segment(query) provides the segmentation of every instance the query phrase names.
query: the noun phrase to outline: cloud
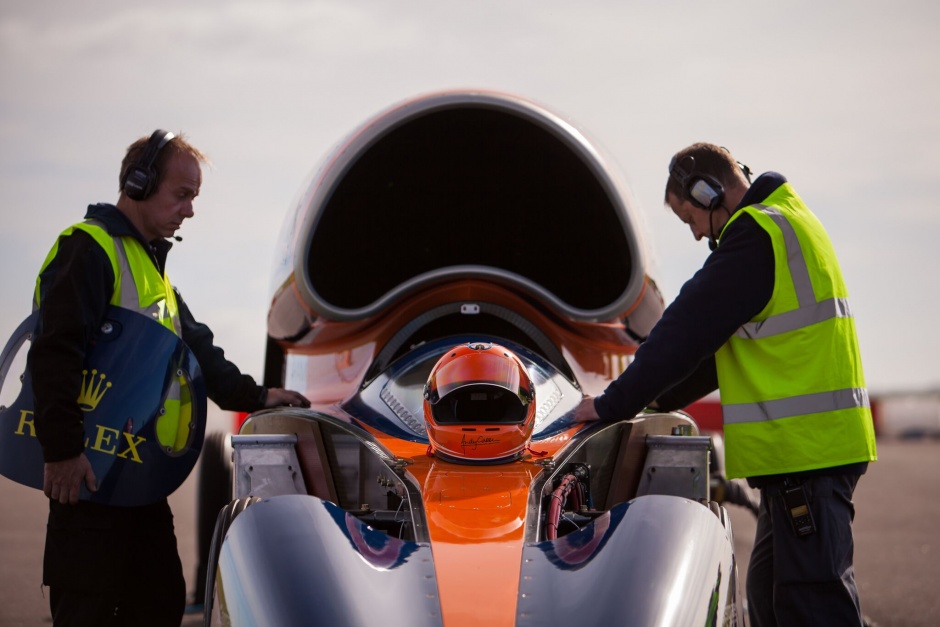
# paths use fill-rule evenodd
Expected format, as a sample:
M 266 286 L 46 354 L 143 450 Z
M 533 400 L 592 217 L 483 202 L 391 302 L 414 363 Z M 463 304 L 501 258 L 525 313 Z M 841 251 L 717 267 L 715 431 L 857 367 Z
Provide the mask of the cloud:
M 891 351 L 882 346 L 865 359 L 870 381 L 891 385 L 910 380 L 929 382 L 939 379 L 923 362 L 921 329 L 933 337 L 929 300 L 923 300 L 922 269 L 940 264 L 931 235 L 938 230 L 936 149 L 940 136 L 940 81 L 935 80 L 940 41 L 933 33 L 940 7 L 934 2 L 795 2 L 786 8 L 742 2 L 540 2 L 537 10 L 521 4 L 490 1 L 471 3 L 347 1 L 193 2 L 174 0 L 149 5 L 110 0 L 77 3 L 6 1 L 0 21 L 0 263 L 7 269 L 0 292 L 0 335 L 12 329 L 25 309 L 34 273 L 59 230 L 78 219 L 87 203 L 116 199 L 117 167 L 129 142 L 157 126 L 184 131 L 213 158 L 195 212 L 172 256 L 173 272 L 200 317 L 217 328 L 218 339 L 247 371 L 260 373 L 267 279 L 281 222 L 305 177 L 340 139 L 378 111 L 414 94 L 451 87 L 486 87 L 518 93 L 548 106 L 598 140 L 628 182 L 646 223 L 661 286 L 670 298 L 708 253 L 661 206 L 666 163 L 675 150 L 700 139 L 722 143 L 757 170 L 783 171 L 821 216 L 843 256 L 862 330 L 869 337 L 891 328 Z M 886 281 L 900 295 L 917 295 L 919 308 L 899 314 L 893 299 L 883 298 Z M 230 332 L 243 317 L 246 330 Z

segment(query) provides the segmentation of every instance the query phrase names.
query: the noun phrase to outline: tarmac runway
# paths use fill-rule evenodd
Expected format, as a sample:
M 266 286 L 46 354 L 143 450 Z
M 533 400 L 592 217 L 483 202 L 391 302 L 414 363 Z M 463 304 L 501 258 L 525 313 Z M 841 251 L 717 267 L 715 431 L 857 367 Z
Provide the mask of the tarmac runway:
M 940 624 L 940 471 L 940 440 L 878 440 L 879 459 L 861 480 L 855 493 L 856 515 L 854 530 L 856 546 L 855 568 L 864 614 L 878 627 L 934 627 Z M 0 627 L 43 626 L 51 624 L 46 591 L 41 586 L 41 567 L 47 506 L 46 500 L 40 492 L 0 477 Z M 195 589 L 195 544 L 194 474 L 170 499 L 175 515 L 179 546 L 189 590 Z M 734 506 L 728 506 L 733 522 L 741 581 L 746 570 L 754 529 L 754 518 L 747 510 Z M 187 627 L 202 625 L 202 616 L 188 616 L 182 624 Z

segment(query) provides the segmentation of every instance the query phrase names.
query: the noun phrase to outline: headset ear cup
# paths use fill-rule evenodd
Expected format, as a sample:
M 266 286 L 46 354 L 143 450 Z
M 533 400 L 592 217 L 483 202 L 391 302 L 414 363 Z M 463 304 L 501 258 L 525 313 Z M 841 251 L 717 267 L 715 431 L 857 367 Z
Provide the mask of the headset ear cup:
M 124 191 L 128 197 L 134 200 L 139 201 L 145 200 L 150 194 L 153 177 L 145 170 L 137 166 L 134 166 L 129 169 L 124 186 Z
M 712 210 L 720 205 L 723 195 L 723 190 L 715 188 L 706 181 L 702 179 L 697 179 L 689 186 L 688 191 L 689 197 L 699 204 L 705 209 Z
M 152 193 L 156 185 L 157 175 L 154 164 L 162 148 L 176 136 L 172 133 L 157 128 L 151 136 L 143 153 L 137 162 L 128 168 L 123 187 L 124 193 L 130 198 L 137 201 L 146 200 Z
M 686 196 L 692 203 L 701 208 L 710 211 L 719 207 L 724 199 L 724 192 L 723 187 L 719 181 L 708 174 L 696 172 L 695 159 L 690 155 L 678 162 L 675 155 L 669 165 L 670 176 L 675 178 L 680 184 Z

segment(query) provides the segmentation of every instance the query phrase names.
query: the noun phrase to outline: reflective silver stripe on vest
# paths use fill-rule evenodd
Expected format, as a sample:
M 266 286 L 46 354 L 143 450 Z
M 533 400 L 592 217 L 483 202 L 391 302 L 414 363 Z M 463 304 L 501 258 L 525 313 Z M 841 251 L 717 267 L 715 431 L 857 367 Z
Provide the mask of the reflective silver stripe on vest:
M 770 217 L 780 229 L 784 238 L 788 268 L 793 282 L 799 305 L 798 309 L 772 316 L 762 321 L 746 323 L 736 331 L 735 336 L 746 339 L 759 339 L 795 330 L 836 317 L 852 317 L 847 299 L 831 299 L 817 303 L 809 272 L 797 235 L 791 224 L 778 208 L 757 204 L 755 207 Z
M 848 300 L 843 298 L 828 300 L 770 317 L 762 321 L 747 323 L 737 330 L 735 336 L 748 339 L 759 339 L 795 330 L 836 317 L 851 317 L 851 313 Z
M 136 283 L 127 258 L 123 241 L 120 237 L 111 236 L 112 241 L 114 242 L 119 275 L 121 279 L 121 288 L 119 296 L 120 301 L 119 306 L 129 310 L 146 314 L 151 313 L 141 310 Z M 109 233 L 103 222 L 93 219 L 86 219 L 85 223 L 102 229 L 105 233 Z
M 141 309 L 139 296 L 134 276 L 129 264 L 126 254 L 122 238 L 114 238 L 117 261 L 121 275 L 120 306 L 126 309 L 146 314 L 152 313 Z
M 825 392 L 755 403 L 722 405 L 723 419 L 725 424 L 736 424 L 762 422 L 790 417 L 855 408 L 870 407 L 868 394 L 866 388 L 850 388 L 829 392 Z
M 145 308 L 141 307 L 139 291 L 136 285 L 136 281 L 128 261 L 123 238 L 112 236 L 114 242 L 119 271 L 121 276 L 120 307 L 143 314 L 158 322 L 169 316 L 167 309 L 167 304 L 164 300 L 160 300 Z M 103 223 L 93 219 L 89 219 L 85 222 L 99 227 L 108 232 Z M 179 322 L 175 320 L 173 325 L 177 335 L 182 336 Z

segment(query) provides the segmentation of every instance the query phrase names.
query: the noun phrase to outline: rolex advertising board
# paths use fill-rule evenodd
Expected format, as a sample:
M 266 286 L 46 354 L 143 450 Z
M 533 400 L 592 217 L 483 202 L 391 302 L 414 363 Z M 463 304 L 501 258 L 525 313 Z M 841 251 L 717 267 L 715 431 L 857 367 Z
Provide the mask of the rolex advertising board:
M 120 506 L 137 506 L 161 500 L 181 485 L 194 466 L 203 442 L 206 412 L 205 385 L 196 359 L 179 337 L 160 324 L 136 312 L 110 306 L 97 338 L 86 355 L 77 402 L 83 417 L 85 453 L 97 478 L 97 491 L 92 493 L 82 486 L 81 500 Z M 0 356 L 0 474 L 25 485 L 43 489 L 43 456 L 36 430 L 32 381 L 24 359 L 39 316 L 35 312 L 16 329 Z

